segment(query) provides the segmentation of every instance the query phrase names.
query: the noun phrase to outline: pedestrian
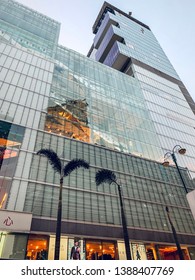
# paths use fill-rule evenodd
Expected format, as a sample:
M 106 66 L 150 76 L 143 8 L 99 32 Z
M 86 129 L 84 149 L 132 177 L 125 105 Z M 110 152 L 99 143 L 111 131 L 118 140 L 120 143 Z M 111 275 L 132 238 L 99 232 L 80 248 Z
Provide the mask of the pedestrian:
M 71 249 L 70 259 L 76 260 L 80 260 L 80 250 L 79 243 L 80 242 L 76 241 L 75 240 L 74 245 Z

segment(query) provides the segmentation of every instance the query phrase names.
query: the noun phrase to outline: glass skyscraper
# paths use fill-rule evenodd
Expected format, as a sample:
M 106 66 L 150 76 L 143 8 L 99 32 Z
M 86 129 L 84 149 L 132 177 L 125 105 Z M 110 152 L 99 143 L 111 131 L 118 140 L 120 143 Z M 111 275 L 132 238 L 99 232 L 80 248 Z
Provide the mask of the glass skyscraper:
M 95 35 L 94 42 L 87 57 L 57 44 L 61 25 L 50 18 L 11 0 L 0 0 L 0 55 L 0 146 L 1 150 L 0 169 L 0 258 L 15 259 L 36 259 L 40 251 L 45 259 L 53 259 L 59 186 L 59 176 L 53 170 L 47 159 L 35 153 L 42 148 L 53 149 L 65 164 L 74 158 L 81 158 L 90 163 L 90 170 L 77 170 L 64 180 L 61 247 L 60 259 L 69 259 L 71 246 L 76 238 L 80 242 L 82 259 L 125 259 L 125 255 L 117 190 L 113 185 L 103 184 L 97 188 L 95 181 L 95 173 L 102 168 L 111 170 L 115 173 L 122 188 L 126 216 L 132 256 L 134 260 L 138 249 L 141 259 L 178 259 L 178 254 L 165 208 L 169 207 L 170 214 L 175 226 L 185 259 L 193 259 L 195 248 L 195 225 L 177 169 L 173 166 L 166 168 L 162 166 L 163 155 L 177 144 L 187 149 L 187 154 L 183 156 L 177 154 L 181 172 L 189 192 L 193 190 L 194 166 L 195 153 L 194 148 L 194 104 L 177 74 L 152 33 L 149 27 L 109 4 L 105 2 L 93 27 Z
M 130 152 L 138 154 L 148 158 L 160 160 L 160 157 L 168 151 L 171 151 L 173 147 L 177 144 L 185 147 L 187 151 L 186 156 L 178 158 L 180 166 L 187 167 L 190 171 L 194 179 L 195 165 L 194 135 L 195 137 L 194 122 L 195 104 L 155 37 L 149 27 L 136 19 L 132 17 L 131 13 L 127 14 L 106 2 L 105 2 L 93 26 L 93 32 L 95 35 L 93 44 L 88 55 L 98 61 L 135 78 L 138 82 L 142 92 L 143 100 L 138 100 L 136 104 L 140 104 L 146 108 L 148 116 L 147 117 L 151 122 L 150 127 L 145 122 L 141 127 L 139 123 L 136 128 L 130 129 L 130 135 L 127 136 L 130 141 Z M 154 145 L 161 149 L 154 149 L 145 145 L 151 137 Z M 148 130 L 153 126 L 153 134 L 148 136 Z M 124 120 L 131 119 L 131 114 Z M 134 120 L 133 124 L 137 123 Z

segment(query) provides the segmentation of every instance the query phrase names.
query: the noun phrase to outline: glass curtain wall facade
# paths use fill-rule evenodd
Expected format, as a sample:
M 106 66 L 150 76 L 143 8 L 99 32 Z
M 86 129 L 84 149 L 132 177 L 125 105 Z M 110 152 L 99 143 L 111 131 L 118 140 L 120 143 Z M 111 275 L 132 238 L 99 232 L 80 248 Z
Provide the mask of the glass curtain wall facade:
M 36 155 L 37 151 L 43 148 L 53 149 L 65 164 L 74 158 L 83 158 L 91 165 L 89 170 L 78 169 L 64 180 L 63 193 L 61 259 L 69 259 L 71 247 L 76 237 L 79 241 L 82 259 L 124 259 L 124 247 L 117 190 L 114 185 L 103 184 L 97 188 L 95 182 L 95 173 L 102 168 L 110 169 L 115 173 L 122 188 L 126 215 L 132 253 L 138 248 L 143 259 L 178 259 L 177 252 L 165 209 L 168 205 L 186 259 L 192 258 L 195 246 L 195 226 L 176 167 L 164 168 L 160 162 L 163 152 L 161 145 L 160 131 L 149 107 L 144 86 L 139 75 L 144 76 L 143 69 L 134 64 L 134 76 L 127 75 L 64 47 L 56 43 L 59 33 L 59 24 L 52 20 L 15 2 L 0 0 L 4 11 L 9 4 L 10 17 L 1 16 L 0 77 L 0 223 L 0 258 L 26 259 L 38 259 L 41 251 L 43 259 L 53 259 L 59 187 L 59 175 L 55 173 L 46 158 Z M 41 50 L 32 46 L 35 38 L 44 44 L 50 27 L 49 23 L 55 27 L 46 51 Z M 193 181 L 186 170 L 182 167 L 181 171 L 189 190 L 194 190 Z M 30 225 L 28 229 L 22 224 L 16 229 L 14 219 L 26 216 Z M 33 16 L 27 26 L 23 28 L 23 12 Z M 20 38 L 28 37 L 28 46 L 24 45 Z M 38 24 L 42 26 L 40 34 L 34 27 Z M 15 26 L 21 26 L 15 33 Z M 13 21 L 11 14 L 17 15 Z M 172 85 L 172 91 L 177 90 Z
M 0 20 L 1 26 L 0 35 L 7 40 L 15 44 L 19 43 L 18 44 L 26 48 L 30 51 L 34 51 L 39 52 L 44 56 L 53 57 L 55 53 L 56 48 L 58 41 L 60 29 L 60 24 L 54 20 L 44 15 L 21 4 L 11 0 L 0 0 L 1 7 L 1 11 Z
M 157 40 L 148 26 L 132 17 L 131 13 L 127 14 L 105 1 L 93 27 L 93 31 L 95 35 L 93 44 L 88 54 L 88 56 L 137 79 L 141 87 L 145 104 L 155 129 L 157 136 L 159 148 L 161 151 L 161 160 L 163 160 L 163 156 L 167 151 L 171 151 L 176 144 L 186 148 L 187 152 L 185 156 L 178 156 L 179 165 L 190 170 L 191 175 L 194 179 L 195 173 L 195 151 L 194 142 L 195 132 L 194 128 L 195 112 L 195 106 L 194 102 L 190 96 Z M 148 158 L 148 155 L 143 148 L 138 152 Z M 142 135 L 138 135 L 138 139 L 143 139 Z M 154 159 L 151 153 L 149 158 Z

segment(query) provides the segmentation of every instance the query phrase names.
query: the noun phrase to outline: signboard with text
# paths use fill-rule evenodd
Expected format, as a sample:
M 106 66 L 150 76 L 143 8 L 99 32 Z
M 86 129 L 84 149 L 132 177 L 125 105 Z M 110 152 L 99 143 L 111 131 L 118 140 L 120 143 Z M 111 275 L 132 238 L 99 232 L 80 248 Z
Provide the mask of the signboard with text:
M 32 216 L 32 214 L 30 213 L 25 213 L 21 212 L 4 210 L 0 210 L 0 231 L 4 230 L 7 231 L 29 231 L 31 226 Z

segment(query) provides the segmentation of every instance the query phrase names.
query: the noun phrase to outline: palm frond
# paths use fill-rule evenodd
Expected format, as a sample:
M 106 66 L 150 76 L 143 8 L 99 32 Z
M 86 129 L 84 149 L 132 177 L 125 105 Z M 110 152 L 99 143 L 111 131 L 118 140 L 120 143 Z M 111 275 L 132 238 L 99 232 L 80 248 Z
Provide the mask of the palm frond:
M 98 186 L 103 183 L 107 183 L 110 184 L 114 182 L 116 183 L 116 175 L 112 171 L 104 169 L 99 170 L 96 174 L 95 179 L 97 187 Z
M 60 159 L 56 153 L 51 149 L 42 149 L 37 152 L 37 155 L 42 155 L 48 158 L 49 162 L 52 166 L 55 171 L 61 174 L 62 163 L 61 163 Z
M 70 173 L 76 169 L 80 168 L 81 167 L 86 168 L 84 169 L 89 169 L 89 165 L 88 162 L 84 161 L 86 160 L 78 159 L 74 159 L 70 161 L 64 168 L 64 176 L 68 176 Z

